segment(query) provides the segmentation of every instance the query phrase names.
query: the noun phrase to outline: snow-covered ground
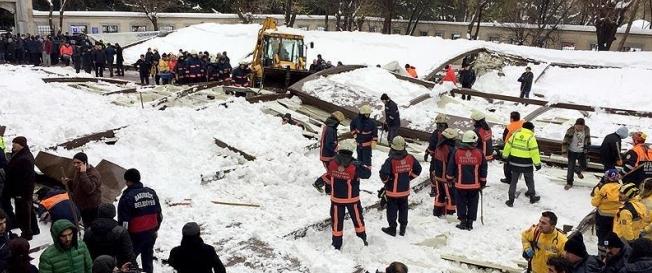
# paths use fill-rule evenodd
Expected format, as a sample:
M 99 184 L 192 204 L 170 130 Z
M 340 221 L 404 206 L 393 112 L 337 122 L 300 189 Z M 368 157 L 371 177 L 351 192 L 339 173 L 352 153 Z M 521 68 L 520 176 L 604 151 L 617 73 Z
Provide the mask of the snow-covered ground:
M 314 42 L 314 49 L 308 49 L 308 61 L 316 58 L 317 54 L 322 54 L 324 58 L 335 64 L 339 61 L 345 64 L 359 64 L 371 66 L 397 61 L 402 65 L 408 63 L 415 66 L 420 76 L 428 75 L 432 70 L 451 58 L 473 49 L 484 48 L 508 54 L 519 55 L 546 62 L 558 62 L 582 64 L 652 68 L 652 52 L 625 52 L 564 51 L 494 43 L 482 41 L 456 40 L 448 40 L 435 37 L 419 37 L 400 35 L 385 35 L 378 33 L 356 32 L 337 32 L 307 31 L 280 27 L 278 30 L 304 35 L 306 44 Z M 125 50 L 125 63 L 134 63 L 140 55 L 145 53 L 147 48 L 157 48 L 162 53 L 177 53 L 179 49 L 202 51 L 208 51 L 213 55 L 227 50 L 233 64 L 242 60 L 253 50 L 260 25 L 255 24 L 241 25 L 205 23 L 177 30 L 165 37 L 153 39 Z
M 555 180 L 564 172 L 553 168 L 546 168 L 536 174 L 537 192 L 543 197 L 540 203 L 531 205 L 522 197 L 516 201 L 515 208 L 507 208 L 504 203 L 508 186 L 497 181 L 502 175 L 502 166 L 496 162 L 490 164 L 489 186 L 484 193 L 484 225 L 477 223 L 473 232 L 458 231 L 451 222 L 431 216 L 432 200 L 427 194 L 427 189 L 411 196 L 409 201 L 416 204 L 410 211 L 410 221 L 406 237 L 387 237 L 379 229 L 387 224 L 383 212 L 372 210 L 364 212 L 370 246 L 365 248 L 356 237 L 348 220 L 345 224 L 343 251 L 335 251 L 330 246 L 331 230 L 308 230 L 306 236 L 298 239 L 286 238 L 286 234 L 329 217 L 329 199 L 313 190 L 311 183 L 324 171 L 315 151 L 306 151 L 304 147 L 314 142 L 302 137 L 299 128 L 280 125 L 280 119 L 262 113 L 263 104 L 251 104 L 237 98 L 225 108 L 219 101 L 209 103 L 206 109 L 197 112 L 194 108 L 173 107 L 161 112 L 153 108 L 123 107 L 111 103 L 112 98 L 83 91 L 59 84 L 45 84 L 39 79 L 48 75 L 27 67 L 15 67 L 3 65 L 0 69 L 0 97 L 0 116 L 7 127 L 6 139 L 25 134 L 34 154 L 46 147 L 89 133 L 128 125 L 117 133 L 118 142 L 111 146 L 94 142 L 72 151 L 58 150 L 58 155 L 69 156 L 82 150 L 88 154 L 92 165 L 105 158 L 126 168 L 136 167 L 141 171 L 144 183 L 157 191 L 163 203 L 192 199 L 191 206 L 163 206 L 165 217 L 156 246 L 156 257 L 166 258 L 171 248 L 180 242 L 182 225 L 189 220 L 202 224 L 204 241 L 215 246 L 229 272 L 353 272 L 356 265 L 372 272 L 395 260 L 404 261 L 414 272 L 432 272 L 433 267 L 442 272 L 474 272 L 441 260 L 440 254 L 453 253 L 513 266 L 521 258 L 520 231 L 537 221 L 542 210 L 554 210 L 560 217 L 560 223 L 574 225 L 590 211 L 588 188 L 577 187 L 570 191 L 563 191 L 561 182 Z M 362 182 L 361 188 L 372 193 L 361 193 L 363 207 L 377 202 L 375 191 L 382 186 L 376 172 L 387 155 L 374 151 L 372 178 Z M 213 145 L 214 136 L 257 157 L 256 161 L 249 162 Z M 229 165 L 239 167 L 221 180 L 201 185 L 201 174 L 209 174 Z M 213 200 L 258 204 L 260 208 L 224 206 L 213 204 Z M 156 272 L 172 272 L 171 268 L 156 263 Z M 47 240 L 48 233 L 44 231 L 38 240 Z M 428 176 L 424 171 L 419 180 Z

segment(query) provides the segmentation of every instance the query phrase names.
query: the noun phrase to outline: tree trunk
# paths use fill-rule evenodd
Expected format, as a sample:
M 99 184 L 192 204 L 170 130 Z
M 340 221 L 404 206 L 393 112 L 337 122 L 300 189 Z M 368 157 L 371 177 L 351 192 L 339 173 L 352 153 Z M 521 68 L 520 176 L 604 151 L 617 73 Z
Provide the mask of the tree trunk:
M 151 18 L 150 19 L 153 25 L 154 31 L 159 31 L 158 20 L 157 15 L 153 15 L 149 17 Z
M 479 10 L 478 15 L 476 27 L 475 32 L 472 39 L 475 40 L 477 40 L 478 39 L 480 26 L 482 15 L 482 11 L 484 7 L 481 7 Z
M 329 10 L 330 10 L 328 6 L 327 6 L 325 10 L 324 24 L 324 29 L 325 31 L 329 31 L 329 14 L 330 16 Z M 330 4 L 326 4 L 328 5 Z
M 54 9 L 53 5 L 50 5 L 48 17 L 48 21 L 50 28 L 51 35 L 54 35 L 55 33 L 55 28 L 53 20 L 53 9 Z
M 633 6 L 630 12 L 630 17 L 627 25 L 626 30 L 622 38 L 619 43 L 618 47 L 618 51 L 622 51 L 624 47 L 626 40 L 627 39 L 631 29 L 633 22 L 636 17 L 636 15 L 640 1 L 638 0 L 634 0 Z
M 407 27 L 405 31 L 405 35 L 409 35 L 413 32 L 412 27 L 413 21 L 414 23 L 415 16 L 417 12 L 417 8 L 413 8 L 410 14 L 410 16 L 408 22 Z
M 292 21 L 291 23 L 292 13 L 292 0 L 286 0 L 285 3 L 285 25 L 288 27 L 292 27 Z
M 408 34 L 412 36 L 413 36 L 417 26 L 420 21 L 421 16 L 422 18 L 423 12 L 424 11 L 420 11 L 420 13 L 419 11 L 416 19 L 413 25 L 413 27 L 410 33 Z
M 383 10 L 383 15 L 384 19 L 382 33 L 387 34 L 391 34 L 392 29 L 392 20 L 394 8 L 394 0 L 383 0 L 383 5 L 384 3 Z

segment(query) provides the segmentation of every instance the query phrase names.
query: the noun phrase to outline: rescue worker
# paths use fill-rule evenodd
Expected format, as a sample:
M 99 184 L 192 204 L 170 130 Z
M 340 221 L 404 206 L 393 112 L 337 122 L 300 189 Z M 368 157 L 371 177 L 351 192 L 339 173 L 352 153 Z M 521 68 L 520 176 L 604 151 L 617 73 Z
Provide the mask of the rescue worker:
M 372 152 L 378 140 L 378 130 L 375 121 L 369 118 L 373 109 L 368 105 L 362 105 L 359 110 L 359 115 L 350 122 L 350 130 L 357 143 L 357 159 L 367 166 L 372 166 Z
M 434 201 L 433 216 L 439 217 L 445 215 L 450 215 L 456 212 L 456 201 L 455 192 L 451 185 L 447 182 L 446 173 L 447 175 L 447 168 L 451 153 L 455 150 L 456 141 L 458 137 L 458 133 L 457 129 L 447 128 L 442 132 L 434 147 L 428 150 L 434 149 L 432 152 L 432 160 L 430 166 L 430 176 L 433 189 L 435 193 L 434 196 Z M 432 146 L 432 141 L 430 145 Z
M 343 227 L 343 223 L 346 210 L 348 210 L 350 216 L 353 222 L 357 236 L 361 238 L 365 246 L 368 245 L 367 240 L 364 221 L 362 213 L 363 209 L 361 205 L 359 194 L 359 189 L 360 179 L 367 179 L 371 176 L 371 172 L 370 168 L 361 164 L 353 158 L 353 153 L 357 144 L 352 139 L 348 139 L 341 142 L 336 156 L 328 162 L 326 173 L 322 177 L 326 181 L 331 193 L 331 209 L 330 209 L 332 233 L 332 246 L 336 249 L 340 249 L 342 245 Z
M 652 240 L 652 178 L 648 178 L 641 184 L 639 196 L 642 202 L 645 206 L 648 213 L 645 222 L 646 226 L 642 232 L 642 237 L 644 237 Z
M 602 269 L 602 262 L 596 257 L 588 254 L 586 247 L 583 241 L 583 236 L 581 232 L 578 232 L 567 240 L 564 246 L 564 255 L 567 260 L 571 263 L 572 268 L 571 273 L 599 273 Z
M 398 135 L 398 130 L 401 126 L 400 121 L 400 115 L 397 104 L 389 98 L 388 94 L 381 94 L 381 100 L 385 106 L 385 118 L 384 129 L 388 131 L 387 137 L 388 143 L 392 143 L 393 138 Z
M 510 123 L 508 124 L 503 132 L 503 143 L 507 143 L 507 142 L 513 133 L 522 128 L 523 124 L 525 121 L 521 119 L 519 112 L 514 111 L 510 113 Z M 511 170 L 509 162 L 504 162 L 503 167 L 504 174 L 505 178 L 499 180 L 503 183 L 510 184 L 511 182 Z
M 417 72 L 415 67 L 410 65 L 411 64 L 405 64 L 405 69 L 408 75 L 413 78 L 418 78 Z
M 433 177 L 434 165 L 434 157 L 437 146 L 442 138 L 441 135 L 444 130 L 448 128 L 447 117 L 445 114 L 439 113 L 435 118 L 436 129 L 432 133 L 429 139 L 429 143 L 428 147 L 424 153 L 424 161 L 428 163 L 428 157 L 433 155 L 433 161 L 431 161 L 429 173 L 430 174 L 431 188 L 430 196 L 435 198 L 436 189 L 435 178 Z M 440 178 L 445 179 L 443 176 Z M 447 167 L 444 165 L 444 169 Z M 446 161 L 448 159 L 446 156 Z
M 568 158 L 568 163 L 566 183 L 567 183 L 563 189 L 568 190 L 573 186 L 574 174 L 576 174 L 581 179 L 585 178 L 582 173 L 587 167 L 587 156 L 588 150 L 591 144 L 591 139 L 590 130 L 588 126 L 586 126 L 584 118 L 578 118 L 573 126 L 567 129 L 562 144 L 562 154 L 566 153 Z M 579 160 L 579 166 L 576 164 Z
M 620 189 L 620 199 L 623 203 L 616 214 L 613 224 L 613 232 L 620 238 L 625 241 L 631 241 L 640 237 L 641 230 L 645 228 L 645 220 L 647 217 L 647 213 L 645 205 L 640 200 L 637 195 L 639 192 L 639 188 L 633 183 L 624 184 Z
M 471 117 L 474 122 L 474 131 L 478 136 L 477 148 L 481 150 L 487 161 L 488 160 L 493 160 L 493 148 L 492 131 L 487 122 L 484 114 L 479 112 L 474 112 Z
M 514 202 L 516 191 L 516 186 L 521 175 L 525 176 L 525 180 L 528 191 L 524 194 L 530 198 L 530 203 L 535 203 L 539 201 L 540 197 L 536 195 L 533 174 L 533 166 L 537 171 L 541 169 L 541 163 L 538 145 L 534 132 L 534 125 L 530 122 L 525 122 L 522 128 L 516 131 L 505 144 L 502 154 L 504 159 L 508 159 L 512 173 L 512 179 L 508 194 L 508 200 L 504 203 L 511 208 Z
M 561 231 L 556 228 L 557 221 L 557 217 L 552 211 L 544 211 L 537 225 L 533 225 L 522 233 L 521 237 L 523 249 L 522 257 L 528 261 L 528 269 L 531 269 L 531 273 L 545 273 L 549 271 L 546 263 L 549 258 L 563 253 L 567 238 Z
M 634 147 L 625 154 L 623 170 L 624 173 L 622 178 L 624 183 L 633 183 L 638 186 L 646 178 L 652 177 L 652 149 L 645 143 L 647 136 L 644 132 L 636 132 L 631 135 L 633 141 Z
M 399 235 L 404 236 L 406 231 L 406 227 L 408 222 L 408 197 L 410 193 L 410 181 L 419 176 L 422 169 L 420 164 L 415 157 L 407 153 L 406 148 L 406 143 L 403 137 L 398 136 L 393 139 L 389 156 L 383 164 L 379 173 L 381 180 L 384 184 L 385 192 L 387 199 L 387 219 L 389 227 L 381 228 L 383 232 L 391 236 L 396 236 L 397 218 L 398 213 L 398 223 L 400 224 Z
M 339 111 L 334 111 L 331 115 L 325 122 L 325 126 L 322 127 L 322 133 L 320 139 L 320 159 L 324 167 L 328 170 L 328 165 L 331 160 L 335 158 L 336 154 L 336 150 L 338 145 L 338 139 L 337 128 L 340 123 L 345 119 L 344 115 Z M 322 188 L 326 182 L 320 177 L 312 184 L 320 193 L 324 190 Z M 328 192 L 331 189 L 327 187 L 325 190 Z
M 42 218 L 47 220 L 48 216 L 51 223 L 55 223 L 58 220 L 65 219 L 76 225 L 81 221 L 81 213 L 78 208 L 73 202 L 66 191 L 58 189 L 50 189 L 45 187 L 40 189 L 36 192 L 40 206 L 38 211 L 43 213 L 38 213 L 44 215 L 46 211 L 48 215 Z
M 233 84 L 236 86 L 241 87 L 248 87 L 252 84 L 249 81 L 249 77 L 251 73 L 251 71 L 248 67 L 248 63 L 244 61 L 243 61 L 241 62 L 240 62 L 238 67 L 233 70 L 232 75 Z
M 621 149 L 621 143 L 622 139 L 626 139 L 628 136 L 628 130 L 626 126 L 622 126 L 615 132 L 606 136 L 603 141 L 600 147 L 600 156 L 605 170 L 613 169 L 617 166 L 622 166 Z
M 463 136 L 460 145 L 451 153 L 447 168 L 447 172 L 446 176 L 450 183 L 454 183 L 457 199 L 457 213 L 460 223 L 455 227 L 465 230 L 473 230 L 473 223 L 477 217 L 477 211 L 480 191 L 486 186 L 486 180 L 488 168 L 486 158 L 476 146 L 478 139 L 477 134 L 473 131 L 466 131 Z
M 603 182 L 599 183 L 593 190 L 591 204 L 598 209 L 595 216 L 596 234 L 598 238 L 598 250 L 600 255 L 604 257 L 606 250 L 604 243 L 609 234 L 613 233 L 613 220 L 621 205 L 619 192 L 621 185 L 619 181 L 620 176 L 617 169 L 612 169 L 605 172 Z

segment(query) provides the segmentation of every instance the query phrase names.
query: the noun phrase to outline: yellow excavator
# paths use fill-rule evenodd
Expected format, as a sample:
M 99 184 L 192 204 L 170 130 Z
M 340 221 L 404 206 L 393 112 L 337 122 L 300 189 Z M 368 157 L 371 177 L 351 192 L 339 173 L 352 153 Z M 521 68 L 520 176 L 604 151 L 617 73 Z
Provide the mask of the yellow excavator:
M 306 77 L 311 74 L 306 69 L 306 60 L 307 48 L 304 43 L 304 38 L 302 35 L 279 32 L 277 28 L 277 21 L 273 18 L 268 17 L 264 21 L 258 35 L 257 41 L 253 53 L 253 59 L 251 65 L 254 85 L 272 88 L 285 88 Z

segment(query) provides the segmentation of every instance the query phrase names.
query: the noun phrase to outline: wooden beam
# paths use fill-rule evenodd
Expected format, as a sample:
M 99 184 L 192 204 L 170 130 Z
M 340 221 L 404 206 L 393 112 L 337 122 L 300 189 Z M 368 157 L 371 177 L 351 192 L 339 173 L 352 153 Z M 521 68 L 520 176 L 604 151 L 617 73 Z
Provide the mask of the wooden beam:
M 471 265 L 477 267 L 484 269 L 490 269 L 497 270 L 502 272 L 511 273 L 521 273 L 524 271 L 520 268 L 516 268 L 502 265 L 492 262 L 488 261 L 481 261 L 468 258 L 464 256 L 451 254 L 440 254 L 440 257 L 444 260 L 460 263 Z
M 108 78 L 96 78 L 76 77 L 53 77 L 49 78 L 43 78 L 42 80 L 46 83 L 60 82 L 61 83 L 82 82 L 101 82 L 99 81 L 107 82 L 115 84 L 126 84 L 131 83 L 131 82 L 123 80 Z
M 291 94 L 282 93 L 279 93 L 275 94 L 267 94 L 259 95 L 248 97 L 246 99 L 249 103 L 253 103 L 262 102 L 272 101 L 280 99 L 287 98 L 291 97 Z
M 47 148 L 50 149 L 55 149 L 58 147 L 62 147 L 68 150 L 74 149 L 82 146 L 90 142 L 94 141 L 98 141 L 107 138 L 114 138 L 116 132 L 126 127 L 126 126 L 121 127 L 100 132 L 94 133 L 73 139 L 69 141 Z
M 137 92 L 137 88 L 129 88 L 125 89 L 113 91 L 105 92 L 101 94 L 104 96 L 105 96 L 117 94 L 126 94 L 135 93 Z
M 222 148 L 224 148 L 241 155 L 242 156 L 247 160 L 250 161 L 252 161 L 256 159 L 256 157 L 242 151 L 236 148 L 231 146 L 224 142 L 216 138 L 214 138 L 214 141 L 216 145 Z

